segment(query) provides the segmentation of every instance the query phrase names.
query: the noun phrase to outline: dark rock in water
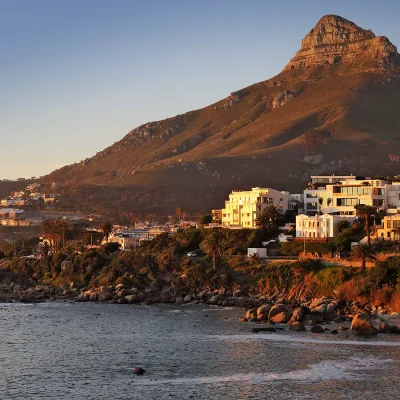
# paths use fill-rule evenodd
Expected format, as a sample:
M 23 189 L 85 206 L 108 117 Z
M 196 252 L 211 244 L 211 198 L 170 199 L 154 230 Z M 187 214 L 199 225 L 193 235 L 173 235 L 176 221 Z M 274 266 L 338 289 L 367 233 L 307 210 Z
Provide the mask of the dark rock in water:
M 400 334 L 400 328 L 398 326 L 394 325 L 392 326 L 390 326 L 389 331 L 392 334 Z
M 266 332 L 276 332 L 276 329 L 271 327 L 263 327 L 259 328 L 253 328 L 252 331 L 253 333 Z
M 320 325 L 316 325 L 311 327 L 310 332 L 315 333 L 323 333 L 325 332 L 324 327 L 323 329 Z
M 138 376 L 139 376 L 143 375 L 145 372 L 145 370 L 144 369 L 140 367 L 135 367 L 137 368 L 133 368 L 132 373 Z
M 306 330 L 304 324 L 301 322 L 295 321 L 297 322 L 292 322 L 288 324 L 289 330 L 296 331 L 304 331 Z
M 378 332 L 378 333 L 382 333 L 385 334 L 390 332 L 390 326 L 387 322 L 383 322 L 379 325 Z
M 207 314 L 205 314 L 204 317 L 209 317 L 209 315 Z
M 336 330 L 332 330 L 331 333 L 332 334 L 338 334 L 338 330 L 334 329 Z

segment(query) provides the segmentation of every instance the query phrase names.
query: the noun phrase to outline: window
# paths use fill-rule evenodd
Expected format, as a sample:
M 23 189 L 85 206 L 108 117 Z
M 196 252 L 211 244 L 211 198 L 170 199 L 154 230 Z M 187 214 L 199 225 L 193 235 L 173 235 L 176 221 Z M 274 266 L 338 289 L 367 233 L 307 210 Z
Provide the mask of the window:
M 282 201 L 285 199 L 281 198 L 279 200 L 280 202 L 284 202 Z
M 392 222 L 393 221 L 389 220 L 387 222 L 387 229 L 392 229 Z
M 337 206 L 354 206 L 358 204 L 358 199 L 354 198 L 342 198 L 344 199 L 338 198 L 337 201 Z

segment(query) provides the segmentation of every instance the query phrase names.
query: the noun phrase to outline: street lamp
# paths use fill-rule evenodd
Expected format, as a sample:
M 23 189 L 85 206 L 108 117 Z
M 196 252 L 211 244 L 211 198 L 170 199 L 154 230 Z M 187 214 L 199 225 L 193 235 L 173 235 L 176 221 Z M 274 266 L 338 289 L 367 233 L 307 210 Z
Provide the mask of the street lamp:
M 307 231 L 304 231 L 303 234 L 303 238 L 304 240 L 303 245 L 303 249 L 304 257 L 305 259 L 306 253 L 306 237 Z

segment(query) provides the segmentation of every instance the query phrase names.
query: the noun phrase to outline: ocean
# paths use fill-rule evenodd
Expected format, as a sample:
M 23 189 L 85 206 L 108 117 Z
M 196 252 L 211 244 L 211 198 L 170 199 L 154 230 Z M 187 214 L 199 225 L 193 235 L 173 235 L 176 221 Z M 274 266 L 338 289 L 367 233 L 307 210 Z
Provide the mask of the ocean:
M 196 305 L 155 305 L 151 306 L 48 302 L 34 305 L 16 304 L 0 304 L 0 399 L 178 399 L 356 399 L 367 398 L 394 399 L 400 396 L 400 336 L 381 335 L 372 339 L 356 339 L 348 331 L 337 335 L 303 332 L 251 333 L 253 323 L 239 323 L 238 317 L 244 314 L 244 310 Z M 131 373 L 134 367 L 143 367 L 146 372 L 142 377 Z

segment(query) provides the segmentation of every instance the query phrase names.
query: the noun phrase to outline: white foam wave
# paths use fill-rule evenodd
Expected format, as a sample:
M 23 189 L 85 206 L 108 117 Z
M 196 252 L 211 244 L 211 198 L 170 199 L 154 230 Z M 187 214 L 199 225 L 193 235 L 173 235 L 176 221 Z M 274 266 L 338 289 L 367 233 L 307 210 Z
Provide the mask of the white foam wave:
M 220 384 L 234 382 L 240 382 L 245 381 L 254 384 L 260 384 L 268 382 L 286 380 L 293 380 L 299 382 L 316 382 L 345 379 L 361 379 L 359 372 L 381 367 L 379 365 L 386 365 L 394 361 L 390 359 L 384 360 L 368 357 L 366 358 L 353 358 L 346 361 L 326 361 L 312 365 L 309 368 L 300 370 L 283 373 L 268 373 L 258 374 L 254 373 L 246 374 L 239 374 L 228 376 L 218 376 L 154 380 L 148 379 L 141 379 L 140 382 L 133 382 L 134 385 L 142 386 L 163 385 L 167 384 L 176 385 Z
M 266 340 L 278 342 L 306 343 L 313 344 L 343 345 L 364 346 L 379 346 L 400 347 L 400 341 L 382 341 L 375 339 L 368 339 L 342 340 L 327 340 L 310 337 L 280 334 L 271 333 L 265 334 L 260 333 L 256 334 L 218 335 L 213 335 L 207 336 L 207 340 L 213 339 L 220 340 L 245 341 L 252 340 Z

